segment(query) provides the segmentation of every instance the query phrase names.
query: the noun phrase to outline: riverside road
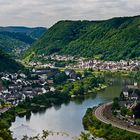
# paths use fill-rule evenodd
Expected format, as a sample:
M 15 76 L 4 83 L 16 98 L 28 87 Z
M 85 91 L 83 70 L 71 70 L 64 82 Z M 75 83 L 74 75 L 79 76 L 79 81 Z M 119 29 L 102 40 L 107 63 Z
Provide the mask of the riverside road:
M 94 113 L 95 117 L 102 122 L 106 124 L 110 124 L 114 127 L 122 129 L 128 131 L 135 133 L 140 134 L 140 130 L 138 130 L 134 128 L 130 127 L 132 128 L 126 126 L 122 126 L 120 123 L 114 122 L 111 120 L 110 120 L 103 115 L 104 110 L 106 107 L 107 106 L 111 105 L 112 103 L 113 102 L 105 104 L 104 104 L 96 108 L 93 113 Z

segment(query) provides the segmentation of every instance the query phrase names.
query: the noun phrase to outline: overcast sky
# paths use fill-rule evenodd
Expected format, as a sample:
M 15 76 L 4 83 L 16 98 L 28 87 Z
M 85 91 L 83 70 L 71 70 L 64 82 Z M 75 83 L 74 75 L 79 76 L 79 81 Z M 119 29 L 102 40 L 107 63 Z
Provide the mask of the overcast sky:
M 49 27 L 58 21 L 67 19 L 70 20 L 93 20 L 106 19 L 114 17 L 123 16 L 127 16 L 140 15 L 140 0 L 0 0 L 0 26 L 14 25 L 35 26 L 42 26 Z

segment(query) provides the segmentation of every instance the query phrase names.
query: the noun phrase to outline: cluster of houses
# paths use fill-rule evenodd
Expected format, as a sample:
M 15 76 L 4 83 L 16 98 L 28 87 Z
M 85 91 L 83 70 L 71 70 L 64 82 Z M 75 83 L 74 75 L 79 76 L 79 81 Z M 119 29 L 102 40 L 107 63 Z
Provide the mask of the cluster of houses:
M 52 55 L 44 57 L 47 58 L 45 59 L 50 58 L 52 60 L 63 61 L 67 61 L 72 60 L 70 61 L 75 60 L 75 57 L 74 56 L 66 55 L 60 55 L 54 54 Z
M 32 67 L 36 67 L 47 68 L 47 67 L 54 68 L 55 67 L 55 63 L 45 63 L 45 64 L 41 62 L 38 61 L 38 62 L 31 61 L 27 64 Z
M 81 69 L 86 68 L 92 68 L 94 70 L 99 70 L 97 69 L 104 70 L 131 70 L 129 71 L 136 70 L 140 70 L 140 61 L 136 60 L 132 61 L 133 60 L 129 61 L 123 61 L 125 60 L 116 61 L 106 61 L 94 60 L 82 61 L 84 60 L 81 61 L 76 65 L 73 67 L 83 68 Z
M 119 103 L 120 107 L 126 107 L 127 109 L 131 109 L 131 110 L 137 106 L 138 103 L 139 105 L 140 101 L 140 90 L 137 84 L 138 83 L 134 83 L 134 85 L 127 85 L 123 90 L 120 95 Z
M 117 61 L 104 61 L 93 59 L 88 60 L 82 57 L 78 57 L 80 58 L 74 56 L 66 55 L 59 55 L 55 54 L 48 56 L 46 56 L 42 54 L 37 57 L 44 58 L 44 60 L 53 60 L 53 63 L 48 62 L 47 64 L 44 64 L 38 61 L 39 62 L 32 62 L 34 61 L 29 62 L 29 65 L 32 66 L 49 67 L 54 68 L 55 66 L 55 61 L 68 61 L 70 60 L 76 62 L 76 64 L 69 64 L 64 67 L 66 68 L 78 68 L 85 69 L 92 68 L 94 70 L 115 70 L 113 71 L 120 70 L 129 70 L 131 71 L 136 70 L 140 70 L 140 61 L 138 60 L 131 60 L 127 61 L 123 60 Z
M 45 68 L 46 67 L 55 68 L 56 63 L 55 62 L 63 61 L 67 62 L 65 61 L 72 61 L 76 62 L 74 61 L 78 62 L 82 60 L 83 60 L 83 58 L 79 58 L 74 56 L 68 55 L 61 55 L 53 54 L 48 56 L 43 54 L 42 55 L 38 55 L 38 58 L 43 58 L 43 59 L 48 61 L 45 63 L 43 61 L 43 63 L 39 61 L 35 62 L 36 61 L 31 61 L 28 63 L 30 66 L 39 67 Z M 73 65 L 67 65 L 66 68 L 69 67 L 69 68 L 73 68 Z
M 43 58 L 45 60 L 49 60 L 47 64 L 46 62 L 45 64 L 39 61 L 38 62 L 30 61 L 29 64 L 31 66 L 42 67 L 43 68 L 47 67 L 54 68 L 55 66 L 55 62 L 58 61 L 78 61 L 79 59 L 73 56 L 67 55 L 60 55 L 54 54 L 47 56 L 43 54 L 42 55 L 38 55 L 38 58 Z
M 3 85 L 3 88 L 1 85 L 0 92 L 0 99 L 6 102 L 8 102 L 12 104 L 12 105 L 16 105 L 21 101 L 22 101 L 27 97 L 32 98 L 36 95 L 38 95 L 46 93 L 51 91 L 52 92 L 56 91 L 53 85 L 54 83 L 53 79 L 51 79 L 58 71 L 53 69 L 49 69 L 47 70 L 34 70 L 28 75 L 26 75 L 22 73 L 19 74 L 17 73 L 12 74 L 8 73 L 1 73 L 0 76 L 1 77 L 0 80 Z
M 71 80 L 75 81 L 77 79 L 81 79 L 82 75 L 80 73 L 76 73 L 73 69 L 65 69 L 65 73 Z
M 20 55 L 24 53 L 26 50 L 27 52 L 27 49 L 31 46 L 29 45 L 25 45 L 21 46 L 12 50 L 12 52 L 19 56 Z
M 130 125 L 134 125 L 136 124 L 135 120 L 135 118 L 136 120 L 134 110 L 137 106 L 138 105 L 140 104 L 140 90 L 137 83 L 134 83 L 134 85 L 129 85 L 125 86 L 120 95 L 118 102 L 119 108 L 120 109 L 116 108 L 118 109 L 115 109 L 116 114 L 117 112 L 116 117 L 127 122 L 128 126 Z
M 8 73 L 0 73 L 0 101 L 8 102 L 9 103 L 13 105 L 18 105 L 18 103 L 23 101 L 26 97 L 32 98 L 37 95 L 44 94 L 50 92 L 54 92 L 55 94 L 55 84 L 54 79 L 55 81 L 55 76 L 60 74 L 61 72 L 57 69 L 47 68 L 49 69 L 34 69 L 26 75 L 23 73 L 12 73 L 14 74 Z M 74 81 L 81 78 L 81 75 L 73 70 L 71 69 L 65 69 L 64 73 L 68 78 L 68 80 L 70 80 Z

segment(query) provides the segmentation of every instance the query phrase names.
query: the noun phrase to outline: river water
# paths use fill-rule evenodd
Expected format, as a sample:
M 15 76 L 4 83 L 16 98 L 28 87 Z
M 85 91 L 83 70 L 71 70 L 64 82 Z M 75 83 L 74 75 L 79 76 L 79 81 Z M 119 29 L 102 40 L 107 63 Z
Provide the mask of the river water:
M 77 99 L 73 101 L 71 101 L 67 104 L 63 104 L 60 106 L 52 107 L 42 112 L 36 113 L 32 113 L 30 119 L 26 119 L 26 117 L 20 118 L 21 117 L 16 117 L 16 119 L 14 123 L 12 123 L 10 130 L 13 131 L 13 137 L 14 137 L 20 140 L 23 136 L 24 135 L 33 136 L 39 133 L 43 130 L 51 130 L 54 132 L 64 132 L 67 134 L 61 133 L 59 134 L 64 134 L 63 136 L 59 135 L 57 137 L 57 133 L 52 136 L 49 137 L 49 140 L 68 140 L 73 139 L 71 138 L 79 135 L 81 131 L 84 131 L 82 123 L 82 119 L 87 109 L 87 108 L 99 105 L 99 104 L 104 103 L 111 101 L 114 97 L 118 97 L 123 87 L 127 84 L 131 84 L 135 81 L 129 79 L 113 78 L 109 79 L 112 81 L 112 85 L 108 87 L 104 90 L 99 92 L 96 94 L 88 96 L 83 99 Z M 65 135 L 68 134 L 70 135 Z

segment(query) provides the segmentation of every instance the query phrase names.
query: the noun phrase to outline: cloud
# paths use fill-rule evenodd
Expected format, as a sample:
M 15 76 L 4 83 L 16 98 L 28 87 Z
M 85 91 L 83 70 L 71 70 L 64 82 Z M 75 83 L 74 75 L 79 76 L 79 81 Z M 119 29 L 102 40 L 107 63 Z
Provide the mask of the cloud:
M 22 0 L 24 1 L 18 0 L 0 0 L 0 24 L 1 26 L 12 25 L 16 25 L 37 26 L 46 26 L 48 27 L 60 20 L 93 20 L 106 19 L 118 16 L 129 16 L 136 15 L 140 14 L 140 0 Z

